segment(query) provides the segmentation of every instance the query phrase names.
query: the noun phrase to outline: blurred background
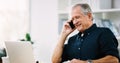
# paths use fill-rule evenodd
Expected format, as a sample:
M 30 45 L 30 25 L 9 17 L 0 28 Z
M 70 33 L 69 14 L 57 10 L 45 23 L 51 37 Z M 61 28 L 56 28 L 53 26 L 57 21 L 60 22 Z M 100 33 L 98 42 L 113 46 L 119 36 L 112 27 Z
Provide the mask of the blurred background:
M 1 49 L 5 48 L 4 42 L 7 41 L 20 41 L 21 39 L 25 39 L 26 33 L 29 33 L 32 41 L 35 43 L 33 45 L 35 60 L 38 60 L 44 63 L 51 63 L 51 58 L 53 51 L 54 47 L 55 47 L 60 33 L 64 22 L 69 19 L 70 19 L 70 12 L 71 6 L 72 6 L 77 3 L 88 3 L 91 7 L 93 12 L 94 20 L 93 20 L 98 26 L 102 27 L 106 27 L 110 28 L 115 35 L 119 42 L 120 42 L 120 8 L 119 4 L 120 0 L 0 0 L 0 47 Z M 74 35 L 74 32 L 73 34 L 70 35 Z

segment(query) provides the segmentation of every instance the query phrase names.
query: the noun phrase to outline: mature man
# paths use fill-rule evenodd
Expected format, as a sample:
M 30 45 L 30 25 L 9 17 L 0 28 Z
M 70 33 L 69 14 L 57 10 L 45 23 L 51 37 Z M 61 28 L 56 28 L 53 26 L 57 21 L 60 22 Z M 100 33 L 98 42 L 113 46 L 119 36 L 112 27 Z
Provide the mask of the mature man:
M 70 63 L 119 63 L 119 56 L 117 46 L 118 48 L 118 42 L 116 38 L 112 32 L 107 28 L 105 28 L 101 27 L 101 28 L 96 26 L 96 24 L 93 24 L 93 19 L 92 12 L 88 4 L 75 4 L 77 5 L 73 6 L 71 14 L 72 17 L 70 21 L 69 19 L 64 25 L 61 33 L 60 36 L 59 40 L 52 57 L 52 62 L 55 63 L 59 63 L 70 60 Z M 75 35 L 69 38 L 68 43 L 66 44 L 64 44 L 66 39 L 68 35 L 74 31 L 76 29 L 80 32 Z M 72 20 L 74 27 L 75 25 L 75 28 L 71 28 L 70 24 L 69 24 Z

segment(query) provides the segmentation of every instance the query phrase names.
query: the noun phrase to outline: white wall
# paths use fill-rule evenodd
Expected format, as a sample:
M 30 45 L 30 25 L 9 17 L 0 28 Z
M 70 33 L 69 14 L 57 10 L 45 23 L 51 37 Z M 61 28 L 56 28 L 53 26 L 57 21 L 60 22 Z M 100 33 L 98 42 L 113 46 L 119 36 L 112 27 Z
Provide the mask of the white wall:
M 0 0 L 0 48 L 4 48 L 5 47 L 4 42 L 7 41 L 17 41 L 24 38 L 26 33 L 29 32 L 29 0 Z
M 30 29 L 31 33 L 32 39 L 35 43 L 34 46 L 35 59 L 38 60 L 43 61 L 45 63 L 51 63 L 50 60 L 51 60 L 51 56 L 53 51 L 53 49 L 56 43 L 58 32 L 58 23 L 57 8 L 57 0 L 31 0 L 31 11 L 30 9 L 31 15 L 30 19 L 31 21 L 31 31 Z

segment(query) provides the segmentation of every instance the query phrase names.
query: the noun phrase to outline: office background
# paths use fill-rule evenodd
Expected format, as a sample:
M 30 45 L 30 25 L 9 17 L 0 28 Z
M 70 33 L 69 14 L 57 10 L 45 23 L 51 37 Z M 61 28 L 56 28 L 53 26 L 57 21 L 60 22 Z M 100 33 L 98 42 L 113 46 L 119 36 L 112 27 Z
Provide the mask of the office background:
M 66 20 L 70 18 L 69 14 L 71 6 L 77 3 L 89 3 L 92 8 L 94 16 L 98 23 L 102 19 L 108 19 L 110 20 L 107 20 L 114 24 L 114 28 L 116 31 L 115 33 L 119 35 L 116 35 L 117 39 L 120 40 L 120 36 L 119 38 L 120 32 L 120 14 L 120 6 L 118 5 L 119 0 L 82 0 L 0 0 L 0 48 L 1 48 L 5 47 L 4 42 L 5 41 L 19 41 L 19 40 L 24 38 L 26 33 L 30 33 L 31 37 L 31 40 L 35 43 L 33 44 L 35 60 L 38 60 L 43 62 L 44 63 L 49 63 L 51 62 L 51 58 L 53 50 L 57 42 L 59 34 L 61 30 L 62 26 L 65 21 Z M 107 5 L 106 3 L 107 1 Z
M 58 37 L 57 30 L 58 32 L 57 25 L 58 27 L 57 7 L 57 0 L 26 0 L 0 0 L 0 46 L 1 48 L 4 47 L 4 41 L 18 41 L 23 38 L 24 38 L 26 33 L 29 32 L 31 36 L 32 41 L 34 41 L 33 47 L 34 49 L 35 60 L 39 60 L 45 63 L 49 63 L 51 61 L 51 57 L 53 49 L 57 40 L 57 35 Z

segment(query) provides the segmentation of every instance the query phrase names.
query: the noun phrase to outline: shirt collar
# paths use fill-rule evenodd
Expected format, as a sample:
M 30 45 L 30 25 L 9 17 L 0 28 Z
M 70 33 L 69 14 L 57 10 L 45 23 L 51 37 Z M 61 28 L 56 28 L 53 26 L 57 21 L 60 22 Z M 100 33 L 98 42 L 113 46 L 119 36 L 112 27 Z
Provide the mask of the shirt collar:
M 92 26 L 87 29 L 83 32 L 79 32 L 78 35 L 81 36 L 83 34 L 88 34 L 92 31 L 97 28 L 96 24 L 93 24 Z

